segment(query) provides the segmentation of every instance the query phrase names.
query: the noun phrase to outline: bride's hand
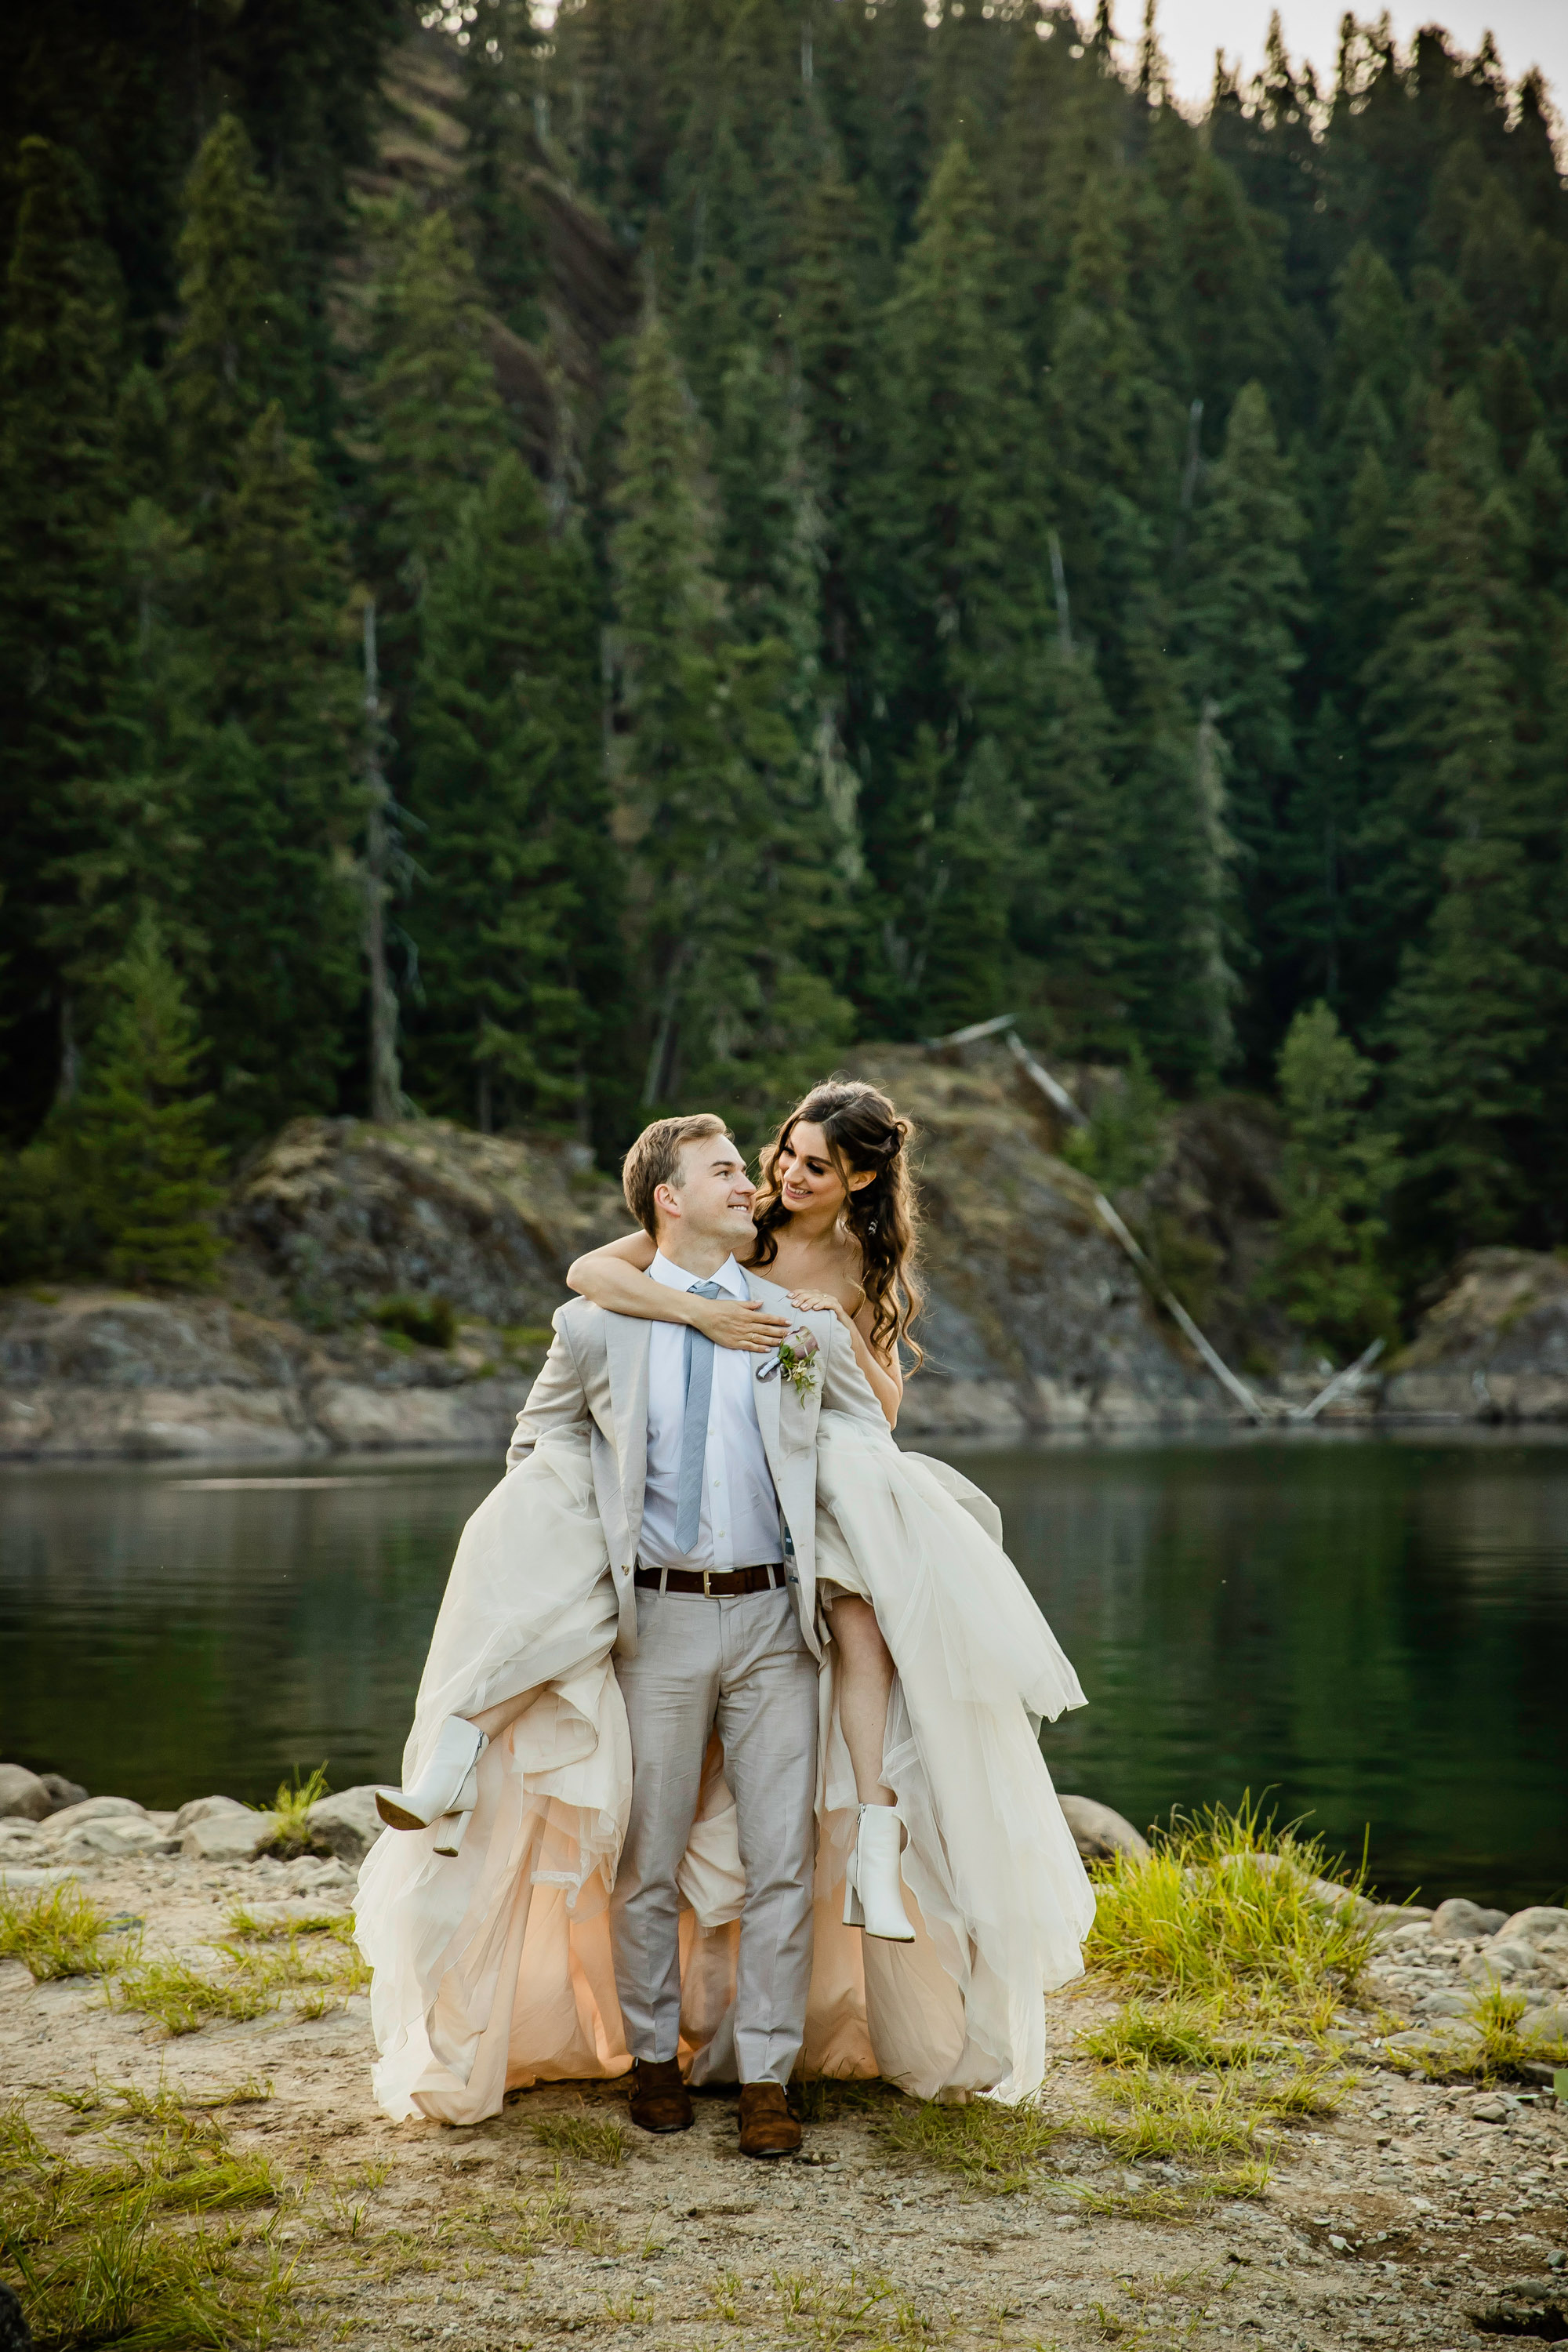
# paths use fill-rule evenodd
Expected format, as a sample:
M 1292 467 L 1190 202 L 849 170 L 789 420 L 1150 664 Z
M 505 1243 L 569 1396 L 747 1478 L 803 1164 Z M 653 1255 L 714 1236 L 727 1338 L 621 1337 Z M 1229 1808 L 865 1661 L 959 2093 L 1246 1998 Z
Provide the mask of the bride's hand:
M 852 1319 L 839 1300 L 830 1295 L 806 1290 L 792 1290 L 788 1295 L 793 1305 L 803 1311 L 833 1313 L 847 1328 L 852 1328 Z
M 710 1299 L 689 1297 L 691 1325 L 716 1345 L 740 1351 L 769 1353 L 786 1337 L 789 1326 L 787 1319 L 766 1310 L 761 1301 L 740 1301 L 725 1297 Z

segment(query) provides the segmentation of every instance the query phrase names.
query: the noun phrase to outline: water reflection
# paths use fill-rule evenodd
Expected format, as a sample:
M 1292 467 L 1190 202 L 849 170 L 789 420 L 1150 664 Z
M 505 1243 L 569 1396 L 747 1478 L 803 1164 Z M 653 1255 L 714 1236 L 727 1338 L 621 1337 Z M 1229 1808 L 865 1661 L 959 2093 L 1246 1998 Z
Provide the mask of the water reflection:
M 1255 1442 L 953 1454 L 998 1499 L 1014 1554 L 1077 1664 L 1092 1705 L 1046 1735 L 1059 1781 L 1100 1796 L 1139 1820 L 1269 1786 L 1283 1811 L 1308 1811 L 1339 1846 L 1356 1847 L 1369 1822 L 1375 1875 L 1390 1890 L 1459 1891 L 1503 1902 L 1561 1898 L 1568 1863 L 1568 1448 L 1498 1439 L 1436 1444 Z M 0 1753 L 164 1804 L 212 1787 L 259 1798 L 293 1767 L 328 1759 L 334 1785 L 395 1774 L 413 1690 L 458 1530 L 493 1477 L 489 1463 L 377 1463 L 260 1473 L 109 1468 L 9 1472 L 0 1483 Z

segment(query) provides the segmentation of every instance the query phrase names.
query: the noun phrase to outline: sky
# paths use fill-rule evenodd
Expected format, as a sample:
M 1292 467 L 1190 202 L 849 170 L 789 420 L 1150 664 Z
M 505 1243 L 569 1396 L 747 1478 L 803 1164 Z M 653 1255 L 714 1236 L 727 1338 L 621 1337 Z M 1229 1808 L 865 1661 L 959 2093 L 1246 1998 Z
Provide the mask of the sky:
M 1458 48 L 1473 53 L 1489 28 L 1507 75 L 1515 82 L 1534 64 L 1545 73 L 1560 112 L 1568 110 L 1568 0 L 1432 0 L 1424 7 L 1400 0 L 1389 9 L 1395 36 L 1403 46 L 1418 27 L 1435 22 L 1446 26 Z M 1211 88 L 1216 47 L 1241 65 L 1244 84 L 1262 62 L 1266 36 L 1275 0 L 1158 0 L 1157 25 L 1162 45 L 1172 66 L 1178 100 L 1184 106 L 1205 100 Z M 1278 0 L 1287 45 L 1293 60 L 1310 59 L 1321 86 L 1332 80 L 1344 0 Z M 1119 34 L 1135 36 L 1142 13 L 1141 0 L 1121 0 L 1112 14 Z M 1364 0 L 1354 11 L 1364 22 L 1382 14 L 1380 0 Z M 1081 18 L 1093 13 L 1087 4 L 1077 8 Z

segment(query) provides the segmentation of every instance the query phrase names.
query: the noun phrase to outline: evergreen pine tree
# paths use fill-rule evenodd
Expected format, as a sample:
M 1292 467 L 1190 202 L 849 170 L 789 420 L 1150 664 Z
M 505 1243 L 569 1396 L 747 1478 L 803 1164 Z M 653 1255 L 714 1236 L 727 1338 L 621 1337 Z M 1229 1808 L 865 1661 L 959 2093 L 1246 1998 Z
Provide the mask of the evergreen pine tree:
M 196 1023 L 151 914 L 142 917 L 123 957 L 107 977 L 108 1007 L 89 1043 L 80 1101 L 66 1120 L 66 1164 L 74 1176 L 109 1274 L 117 1281 L 137 1284 L 200 1285 L 210 1278 L 222 1246 L 211 1215 L 219 1202 L 218 1156 L 206 1135 L 211 1097 L 192 1094 L 197 1051 Z
M 374 474 L 375 566 L 387 617 L 384 635 L 395 678 L 413 661 L 416 609 L 468 492 L 483 485 L 508 445 L 507 421 L 489 354 L 486 310 L 478 275 L 448 215 L 437 211 L 421 219 L 405 216 L 397 222 L 388 277 L 380 293 L 373 331 L 373 369 L 365 394 L 377 444 Z
M 876 688 L 887 719 L 870 747 L 875 766 L 862 803 L 868 864 L 880 893 L 876 949 L 861 983 L 896 1030 L 930 1030 L 922 998 L 935 989 L 959 1019 L 988 1015 L 998 1007 L 983 1000 L 1005 984 L 992 957 L 979 958 L 968 973 L 936 956 L 936 926 L 958 937 L 967 922 L 984 935 L 1016 845 L 1021 793 L 1011 757 L 1041 618 L 1038 555 L 1020 535 L 1017 483 L 1026 439 L 1018 351 L 993 295 L 995 248 L 984 187 L 962 143 L 953 142 L 940 161 L 882 323 L 882 375 L 887 399 L 886 450 L 876 489 L 880 528 L 879 596 L 871 618 Z M 986 839 L 980 840 L 974 811 L 984 805 Z
M 1321 1001 L 1297 1013 L 1279 1053 L 1278 1076 L 1288 1136 L 1280 1170 L 1281 1219 L 1262 1290 L 1282 1303 L 1288 1318 L 1309 1338 L 1349 1356 L 1375 1338 L 1393 1338 L 1397 1325 L 1396 1303 L 1382 1258 L 1388 1231 L 1384 1211 L 1399 1170 L 1394 1139 L 1373 1126 L 1362 1108 L 1373 1078 L 1373 1067 L 1342 1033 L 1331 1009 Z
M 1298 551 L 1306 529 L 1287 465 L 1279 456 L 1264 389 L 1255 382 L 1244 387 L 1230 414 L 1223 453 L 1194 520 L 1181 612 L 1189 688 L 1197 708 L 1209 707 L 1224 745 L 1228 824 L 1245 858 L 1244 954 L 1254 973 L 1252 1034 L 1254 1050 L 1268 1040 L 1269 1000 L 1279 990 L 1279 946 L 1274 918 L 1289 800 L 1297 770 L 1292 678 L 1302 658 L 1299 632 L 1305 616 L 1306 583 Z
M 260 414 L 276 401 L 291 427 L 301 428 L 309 417 L 311 397 L 305 324 L 292 293 L 288 241 L 279 208 L 258 172 L 251 142 L 238 117 L 226 113 L 204 141 L 186 183 L 184 216 L 177 245 L 181 320 L 166 364 L 167 396 L 185 498 L 205 514 L 232 480 L 238 451 Z
M 542 335 L 543 322 L 539 299 L 544 280 L 544 226 L 528 178 L 538 147 L 535 119 L 545 104 L 537 54 L 542 39 L 527 0 L 478 0 L 462 55 L 463 96 L 457 110 L 468 135 L 462 160 L 477 270 L 498 314 L 513 332 L 535 341 Z
M 818 968 L 826 876 L 800 853 L 792 831 L 790 783 L 799 774 L 799 741 L 778 710 L 788 650 L 774 637 L 746 648 L 725 639 L 710 520 L 701 496 L 695 419 L 663 320 L 652 313 L 638 336 L 615 498 L 617 523 L 612 544 L 624 727 L 616 746 L 617 835 L 630 843 L 637 996 L 648 1010 L 643 1105 L 710 1097 L 760 1116 L 771 1076 L 830 1057 L 847 1035 L 847 1012 Z
M 1382 883 L 1376 910 L 1402 953 L 1383 1025 L 1394 1055 L 1388 1084 L 1390 1110 L 1410 1164 L 1400 1206 L 1405 1242 L 1419 1230 L 1426 1252 L 1501 1235 L 1530 1213 L 1547 1172 L 1531 1169 L 1531 1122 L 1542 1105 L 1548 1043 L 1563 982 L 1547 882 L 1561 842 L 1560 812 L 1535 790 L 1531 740 L 1539 719 L 1528 677 L 1520 588 L 1525 546 L 1519 516 L 1499 478 L 1494 446 L 1472 394 L 1431 403 L 1426 469 L 1415 478 L 1387 569 L 1395 617 L 1372 671 L 1391 781 L 1366 830 Z
M 65 862 L 105 846 L 81 791 L 82 781 L 112 769 L 125 757 L 119 707 L 125 651 L 114 539 L 121 497 L 113 442 L 115 371 L 121 355 L 121 291 L 112 258 L 97 234 L 93 194 L 83 166 L 68 152 L 34 137 L 23 142 L 16 161 L 22 193 L 8 277 L 5 343 L 0 357 L 0 824 L 5 842 L 6 896 L 0 907 L 0 1034 L 20 1019 L 26 1025 L 11 1041 L 10 1115 L 24 1135 L 42 1114 L 57 1085 L 72 1085 L 71 1005 L 85 979 L 75 889 Z
M 259 415 L 232 460 L 232 484 L 216 506 L 199 594 L 207 710 L 191 748 L 193 824 L 199 841 L 197 885 L 211 924 L 201 1012 L 212 1044 L 220 1128 L 237 1141 L 262 1133 L 302 1109 L 330 1108 L 346 1052 L 346 1027 L 358 989 L 357 917 L 347 856 L 357 813 L 355 776 L 359 696 L 346 566 L 324 518 L 321 482 L 309 454 L 273 405 Z
M 609 839 L 597 699 L 597 635 L 592 578 L 578 538 L 551 539 L 542 495 L 521 459 L 501 457 L 483 490 L 470 495 L 426 593 L 423 648 L 410 709 L 409 806 L 419 828 L 418 881 L 406 920 L 418 946 L 422 1003 L 407 1013 L 405 1073 L 421 1106 L 492 1126 L 576 1118 L 607 1058 L 618 979 L 616 860 Z
M 1015 938 L 1037 968 L 1058 1049 L 1073 1057 L 1123 1061 L 1135 1045 L 1137 1018 L 1150 981 L 1142 944 L 1142 902 L 1138 845 L 1130 824 L 1125 793 L 1116 774 L 1117 733 L 1088 647 L 1053 646 L 1043 663 L 1037 779 L 1015 911 Z

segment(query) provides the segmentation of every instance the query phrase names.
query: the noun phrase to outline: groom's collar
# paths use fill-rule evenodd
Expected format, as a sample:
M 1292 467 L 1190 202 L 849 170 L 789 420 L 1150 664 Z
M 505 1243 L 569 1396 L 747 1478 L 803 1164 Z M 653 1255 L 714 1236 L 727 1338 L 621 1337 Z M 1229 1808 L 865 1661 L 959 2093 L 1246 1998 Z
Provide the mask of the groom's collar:
M 647 1269 L 652 1278 L 668 1287 L 689 1291 L 706 1278 L 718 1285 L 730 1296 L 739 1299 L 748 1297 L 746 1279 L 732 1255 L 725 1262 L 710 1278 L 696 1275 L 672 1264 L 659 1250 Z

